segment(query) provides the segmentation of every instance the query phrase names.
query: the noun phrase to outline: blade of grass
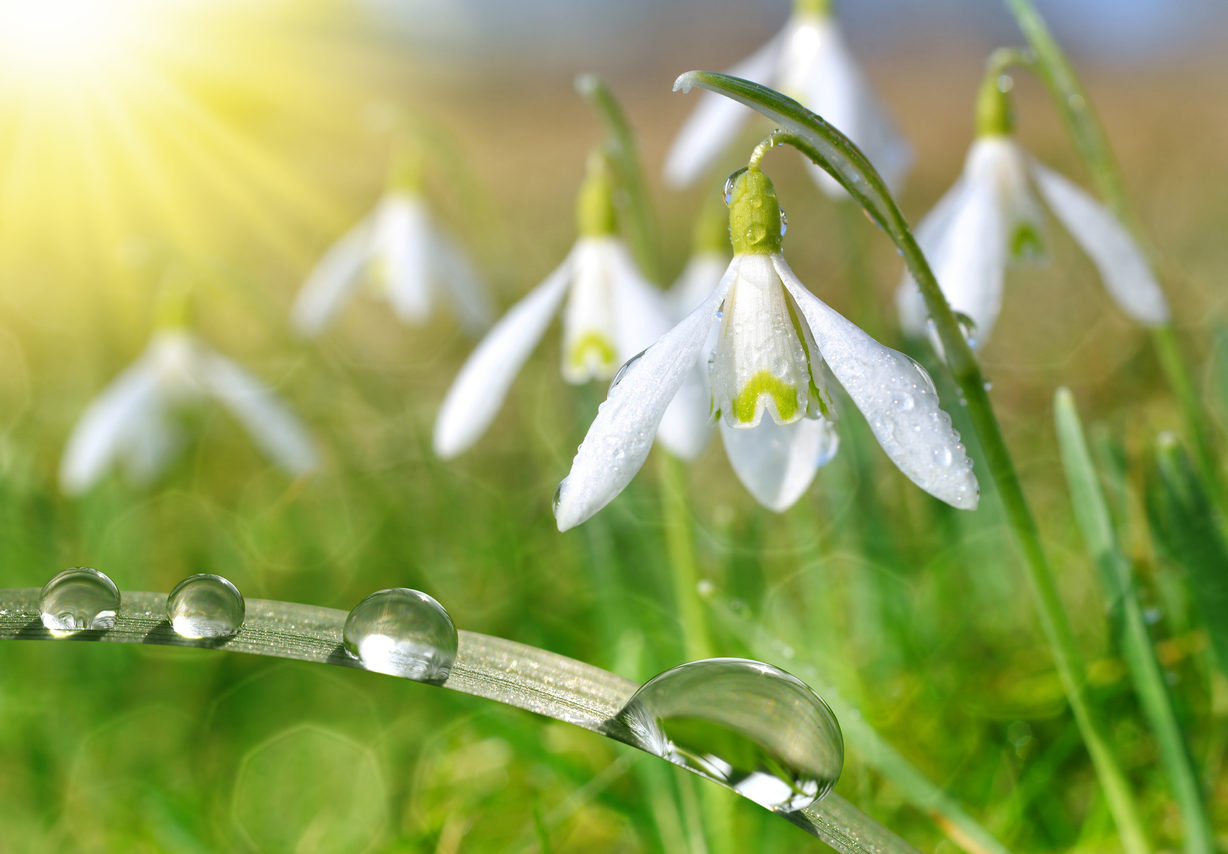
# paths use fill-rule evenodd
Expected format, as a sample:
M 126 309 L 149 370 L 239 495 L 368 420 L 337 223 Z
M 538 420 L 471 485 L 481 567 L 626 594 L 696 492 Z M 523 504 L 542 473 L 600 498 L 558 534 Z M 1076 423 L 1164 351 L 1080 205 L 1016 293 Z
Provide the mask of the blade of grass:
M 1062 387 L 1055 395 L 1055 415 L 1059 445 L 1076 521 L 1097 568 L 1104 593 L 1117 619 L 1118 640 L 1135 689 L 1159 749 L 1161 762 L 1169 778 L 1183 822 L 1186 852 L 1213 852 L 1215 843 L 1198 776 L 1175 707 L 1149 636 L 1133 580 L 1133 568 L 1119 546 L 1071 391 Z
M 1114 751 L 1105 724 L 1090 699 L 1084 662 L 1058 592 L 1033 514 L 1019 482 L 1014 463 L 989 400 L 980 368 L 937 282 L 904 217 L 878 173 L 856 146 L 831 125 L 793 100 L 759 84 L 714 72 L 691 71 L 679 77 L 674 88 L 686 91 L 695 85 L 714 91 L 759 111 L 785 129 L 772 134 L 773 141 L 792 145 L 833 176 L 895 242 L 920 289 L 941 340 L 949 368 L 962 393 L 986 463 L 1034 593 L 1041 622 L 1070 705 L 1115 820 L 1124 849 L 1135 854 L 1150 850 L 1135 799 Z
M 1215 659 L 1221 672 L 1228 675 L 1228 545 L 1222 532 L 1221 520 L 1193 466 L 1175 436 L 1166 433 L 1158 439 L 1147 488 L 1148 510 L 1156 538 L 1172 560 L 1184 569 L 1196 604 L 1208 633 Z
M 517 642 L 460 630 L 458 655 L 443 688 L 495 701 L 606 735 L 612 722 L 639 687 L 638 683 L 578 661 Z M 247 599 L 246 619 L 239 633 L 224 642 L 191 640 L 174 633 L 164 616 L 166 593 L 123 592 L 123 604 L 111 630 L 85 631 L 59 641 L 151 644 L 225 650 L 362 669 L 362 665 L 346 653 L 341 642 L 347 611 L 260 599 Z M 837 795 L 833 794 L 805 809 L 782 816 L 844 854 L 908 854 L 916 850 Z M 38 588 L 0 588 L 0 640 L 56 640 L 39 621 Z

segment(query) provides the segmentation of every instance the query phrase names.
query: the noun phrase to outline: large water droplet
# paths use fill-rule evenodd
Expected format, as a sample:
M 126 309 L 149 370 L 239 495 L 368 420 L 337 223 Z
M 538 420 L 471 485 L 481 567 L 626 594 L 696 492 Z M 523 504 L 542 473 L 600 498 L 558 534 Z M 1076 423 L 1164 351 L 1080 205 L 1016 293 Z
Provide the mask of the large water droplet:
M 747 171 L 747 167 L 742 167 L 729 175 L 726 179 L 723 190 L 724 200 L 727 205 L 731 204 L 735 185 L 738 178 Z
M 450 616 L 436 600 L 422 592 L 406 588 L 393 588 L 374 592 L 352 609 L 346 620 L 343 635 L 345 649 L 369 670 L 400 676 L 432 684 L 442 684 L 447 678 L 457 655 L 458 635 Z
M 769 809 L 787 813 L 802 809 L 828 794 L 841 772 L 844 752 L 843 739 L 837 721 L 827 705 L 804 683 L 774 666 L 744 659 L 722 658 L 687 663 L 661 673 L 640 688 L 616 718 L 616 733 L 646 750 L 721 783 Z
M 167 618 L 175 632 L 183 637 L 191 639 L 219 639 L 233 636 L 242 625 L 245 615 L 245 604 L 242 594 L 230 581 L 218 575 L 201 573 L 190 576 L 177 583 L 168 596 L 166 607 Z
M 113 628 L 121 599 L 118 589 L 109 577 L 93 568 L 77 567 L 60 572 L 47 582 L 40 594 L 39 605 L 42 624 L 55 637 L 65 637 L 83 630 L 105 630 Z
M 554 492 L 551 500 L 552 514 L 557 517 L 559 508 L 561 501 L 562 492 L 566 482 L 566 477 L 564 480 L 559 483 Z

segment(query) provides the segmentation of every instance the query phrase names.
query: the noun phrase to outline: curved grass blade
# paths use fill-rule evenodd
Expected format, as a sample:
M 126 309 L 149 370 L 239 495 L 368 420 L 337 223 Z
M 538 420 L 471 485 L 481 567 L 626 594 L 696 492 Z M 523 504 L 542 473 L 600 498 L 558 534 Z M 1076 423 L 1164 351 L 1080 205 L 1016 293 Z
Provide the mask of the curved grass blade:
M 1114 619 L 1118 640 L 1139 700 L 1153 732 L 1183 820 L 1186 852 L 1208 854 L 1216 849 L 1214 839 L 1199 780 L 1175 707 L 1148 633 L 1133 580 L 1133 567 L 1119 546 L 1110 514 L 1092 460 L 1070 389 L 1061 388 L 1055 395 L 1055 417 L 1060 449 L 1076 521 L 1095 564 Z
M 638 683 L 570 658 L 508 640 L 460 630 L 458 655 L 442 687 L 508 705 L 603 734 L 639 687 Z M 166 593 L 126 592 L 113 628 L 103 631 L 84 631 L 60 641 L 94 641 L 194 647 L 224 650 L 363 669 L 361 664 L 347 654 L 341 641 L 347 612 L 329 608 L 259 599 L 247 599 L 246 617 L 240 632 L 225 641 L 190 640 L 175 633 L 164 616 Z M 916 850 L 837 795 L 831 793 L 822 801 L 792 814 L 778 813 L 843 854 L 912 854 Z M 38 603 L 40 590 L 36 588 L 0 589 L 0 640 L 56 640 L 41 624 Z
M 715 72 L 691 71 L 679 76 L 674 88 L 685 92 L 696 85 L 739 101 L 778 123 L 786 132 L 773 134 L 774 141 L 792 144 L 834 177 L 894 241 L 920 290 L 940 338 L 950 371 L 961 391 L 988 468 L 1036 597 L 1040 619 L 1075 719 L 1088 750 L 1125 850 L 1137 854 L 1150 850 L 1135 799 L 1098 710 L 1093 706 L 1087 688 L 1086 668 L 1058 592 L 1032 511 L 1027 501 L 987 393 L 979 367 L 936 280 L 905 219 L 880 176 L 862 153 L 838 130 L 794 100 L 759 84 Z

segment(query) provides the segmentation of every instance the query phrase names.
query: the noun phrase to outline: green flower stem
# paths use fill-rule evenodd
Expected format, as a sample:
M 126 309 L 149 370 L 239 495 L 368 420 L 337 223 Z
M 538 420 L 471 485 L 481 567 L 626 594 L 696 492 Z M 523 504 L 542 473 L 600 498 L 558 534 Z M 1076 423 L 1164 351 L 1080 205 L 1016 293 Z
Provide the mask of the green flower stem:
M 1120 548 L 1071 392 L 1064 388 L 1056 392 L 1055 416 L 1064 469 L 1066 473 L 1076 521 L 1095 561 L 1106 596 L 1116 614 L 1120 646 L 1145 715 L 1156 739 L 1163 767 L 1169 777 L 1185 829 L 1185 850 L 1191 854 L 1211 854 L 1215 849 L 1214 838 L 1206 812 L 1199 780 L 1145 623 L 1133 580 L 1133 568 Z
M 690 505 L 688 500 L 683 463 L 667 451 L 657 454 L 666 550 L 683 640 L 684 654 L 689 661 L 713 656 L 706 616 L 698 597 L 699 580 Z
M 607 145 L 619 187 L 626 194 L 622 201 L 626 204 L 621 210 L 623 227 L 627 235 L 630 248 L 644 275 L 660 285 L 661 266 L 658 233 L 640 163 L 635 137 L 618 102 L 604 82 L 593 74 L 582 74 L 577 77 L 575 83 L 576 90 L 589 101 L 606 125 L 608 136 Z
M 786 131 L 773 134 L 777 141 L 790 143 L 831 174 L 887 233 L 896 244 L 921 291 L 940 338 L 952 374 L 967 404 L 967 410 L 981 445 L 990 480 L 994 483 L 1035 596 L 1042 626 L 1054 656 L 1057 670 L 1111 810 L 1125 850 L 1137 854 L 1149 850 L 1138 809 L 1123 771 L 1113 751 L 1105 723 L 1094 708 L 1087 687 L 1086 669 L 1039 537 L 1039 533 L 988 396 L 979 367 L 936 280 L 905 219 L 874 167 L 844 135 L 795 101 L 758 84 L 713 72 L 693 71 L 680 76 L 674 87 L 687 92 L 693 85 L 715 91 L 758 110 Z
M 1036 68 L 1055 104 L 1065 127 L 1099 194 L 1145 249 L 1139 221 L 1127 196 L 1123 180 L 1104 131 L 1087 95 L 1068 60 L 1031 0 L 1004 0 L 1036 57 Z M 1196 392 L 1191 370 L 1177 343 L 1172 322 L 1152 329 L 1152 342 L 1167 382 L 1180 405 L 1199 469 L 1222 513 L 1227 507 L 1218 456 L 1211 441 L 1206 416 Z
M 113 642 L 217 649 L 361 669 L 363 665 L 344 651 L 342 638 L 347 612 L 329 608 L 259 599 L 247 599 L 245 621 L 237 635 L 223 641 L 186 639 L 174 633 L 164 616 L 166 593 L 126 592 L 113 628 L 105 631 L 84 631 L 65 639 L 56 639 L 41 626 L 38 604 L 39 588 L 0 588 L 0 640 L 49 640 L 57 642 Z M 460 630 L 458 655 L 443 688 L 499 702 L 611 737 L 609 725 L 639 687 L 637 683 L 579 661 L 508 640 Z M 906 854 L 915 850 L 834 793 L 821 802 L 784 817 L 844 854 Z

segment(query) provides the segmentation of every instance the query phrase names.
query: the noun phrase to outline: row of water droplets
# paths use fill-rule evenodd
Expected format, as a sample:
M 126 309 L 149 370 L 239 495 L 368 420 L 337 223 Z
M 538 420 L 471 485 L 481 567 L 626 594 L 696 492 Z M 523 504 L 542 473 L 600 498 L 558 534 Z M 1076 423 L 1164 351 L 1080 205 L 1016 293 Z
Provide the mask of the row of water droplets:
M 804 683 L 772 665 L 743 659 L 720 658 L 691 662 L 666 670 L 640 687 L 607 726 L 607 733 L 725 785 L 769 809 L 788 813 L 808 807 L 829 792 L 840 774 L 845 750 L 839 726 L 828 706 Z M 458 653 L 458 633 L 448 612 L 430 595 L 407 588 L 390 588 L 370 594 L 349 612 L 343 630 L 344 649 L 366 669 L 436 685 L 447 681 Z M 41 622 L 54 637 L 67 637 L 82 631 L 104 631 L 114 628 L 122 604 L 119 589 L 107 575 L 93 568 L 77 567 L 58 573 L 41 590 L 39 605 Z M 244 625 L 245 605 L 241 592 L 227 579 L 214 574 L 196 574 L 182 580 L 167 597 L 166 618 L 177 635 L 193 640 L 221 640 L 235 636 Z

